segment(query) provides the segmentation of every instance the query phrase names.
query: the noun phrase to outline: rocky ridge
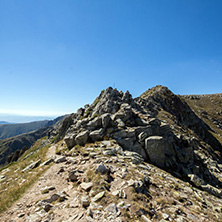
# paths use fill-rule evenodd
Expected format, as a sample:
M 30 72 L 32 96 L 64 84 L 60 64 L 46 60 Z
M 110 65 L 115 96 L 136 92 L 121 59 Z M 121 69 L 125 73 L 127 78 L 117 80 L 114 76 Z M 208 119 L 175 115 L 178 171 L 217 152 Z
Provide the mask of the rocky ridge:
M 208 125 L 194 113 L 192 109 L 180 97 L 175 95 L 168 89 L 162 86 L 157 86 L 134 100 L 129 92 L 124 93 L 111 88 L 101 92 L 100 96 L 96 99 L 92 105 L 88 105 L 78 110 L 78 112 L 69 117 L 69 126 L 66 130 L 64 140 L 69 150 L 76 145 L 82 146 L 90 142 L 100 141 L 104 139 L 113 139 L 125 150 L 136 152 L 142 156 L 144 160 L 152 163 L 170 172 L 174 175 L 206 191 L 221 197 L 222 180 L 221 171 L 222 171 L 221 154 L 221 143 L 210 133 Z M 171 116 L 166 118 L 160 116 L 161 112 Z M 62 125 L 61 129 L 65 128 Z
M 7 221 L 12 218 L 12 221 L 157 221 L 222 221 L 221 201 L 222 193 L 222 173 L 221 142 L 212 131 L 211 127 L 188 104 L 183 97 L 175 95 L 168 89 L 162 86 L 158 86 L 149 90 L 134 100 L 128 91 L 124 93 L 110 87 L 102 92 L 91 105 L 87 105 L 65 118 L 58 128 L 51 131 L 48 140 L 56 142 L 56 152 L 59 156 L 49 157 L 48 162 L 52 166 L 26 196 L 17 204 L 20 208 L 14 207 L 1 217 Z M 44 167 L 43 163 L 37 162 L 22 170 L 33 172 L 32 168 Z

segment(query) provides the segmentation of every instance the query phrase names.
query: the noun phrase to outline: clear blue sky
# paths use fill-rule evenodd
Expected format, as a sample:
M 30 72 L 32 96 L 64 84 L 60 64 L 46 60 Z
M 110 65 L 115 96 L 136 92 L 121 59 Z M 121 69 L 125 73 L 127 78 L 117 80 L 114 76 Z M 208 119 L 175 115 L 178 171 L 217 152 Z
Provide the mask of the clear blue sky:
M 135 98 L 146 90 L 158 84 L 167 85 L 175 94 L 202 94 L 222 92 L 222 0 L 109 0 L 18 0 L 0 0 L 0 113 L 15 114 L 53 116 L 74 112 L 80 107 L 87 103 L 92 103 L 101 90 L 111 86 L 123 91 L 129 90 Z

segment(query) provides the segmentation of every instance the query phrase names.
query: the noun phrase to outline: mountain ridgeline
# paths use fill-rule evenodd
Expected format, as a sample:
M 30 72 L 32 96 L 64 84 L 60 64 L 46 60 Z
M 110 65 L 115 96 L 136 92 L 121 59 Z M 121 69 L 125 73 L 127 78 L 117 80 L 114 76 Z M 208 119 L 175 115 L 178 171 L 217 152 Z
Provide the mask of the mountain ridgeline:
M 43 127 L 47 125 L 49 121 L 47 120 L 43 120 L 45 121 L 37 121 L 26 123 L 9 124 L 5 123 L 0 124 L 0 140 L 12 137 L 25 133 L 29 132 L 34 131 Z
M 161 86 L 156 86 L 134 99 L 128 91 L 124 93 L 110 87 L 102 92 L 91 105 L 87 105 L 65 119 L 57 133 L 59 140 L 63 138 L 69 150 L 76 145 L 84 146 L 85 144 L 105 139 L 113 139 L 125 150 L 134 151 L 140 154 L 145 160 L 158 166 L 181 178 L 194 184 L 209 192 L 216 192 L 216 187 L 222 188 L 222 177 L 220 173 L 222 170 L 222 132 L 219 124 L 221 115 L 214 113 L 214 110 L 204 110 L 210 116 L 214 116 L 214 119 L 218 117 L 217 124 L 215 122 L 207 121 L 199 115 L 199 109 L 197 104 L 192 103 L 189 96 L 181 96 L 173 94 L 167 87 Z M 222 96 L 218 96 L 218 101 L 219 109 L 221 109 Z M 209 103 L 206 107 L 210 107 Z
M 202 95 L 175 95 L 166 87 L 159 85 L 148 90 L 138 97 L 133 99 L 129 91 L 123 92 L 110 87 L 102 91 L 92 104 L 88 104 L 81 108 L 75 113 L 55 119 L 46 126 L 33 132 L 6 139 L 0 141 L 0 160 L 2 165 L 13 162 L 0 170 L 0 181 L 1 185 L 0 196 L 0 214 L 10 206 L 13 207 L 0 216 L 2 221 L 99 221 L 103 222 L 108 221 L 118 222 L 133 221 L 222 221 L 222 94 Z M 13 206 L 11 203 L 19 192 L 21 199 Z M 33 186 L 21 197 L 25 189 L 33 184 Z
M 128 91 L 124 93 L 110 87 L 102 91 L 91 105 L 86 105 L 75 113 L 69 115 L 62 121 L 54 127 L 39 130 L 31 134 L 33 141 L 47 134 L 50 141 L 58 142 L 63 139 L 68 149 L 71 149 L 77 145 L 82 146 L 89 143 L 104 140 L 114 140 L 125 150 L 137 152 L 146 161 L 166 170 L 176 176 L 197 186 L 206 191 L 216 195 L 220 195 L 218 188 L 222 188 L 222 149 L 221 110 L 221 105 L 222 99 L 221 94 L 204 96 L 181 96 L 173 94 L 167 87 L 161 86 L 157 86 L 148 90 L 134 100 Z M 1 154 L 2 162 L 8 159 L 8 162 L 18 158 L 13 158 L 11 152 L 20 152 L 24 146 L 30 147 L 33 142 L 28 144 L 24 143 L 19 144 L 18 143 L 31 135 L 25 137 L 20 137 L 15 141 L 3 142 L 14 148 L 8 149 L 5 148 L 5 152 Z M 207 103 L 204 107 L 201 102 L 202 98 Z M 210 109 L 212 102 L 217 109 Z M 42 135 L 37 132 L 44 132 Z M 210 98 L 214 96 L 214 100 Z

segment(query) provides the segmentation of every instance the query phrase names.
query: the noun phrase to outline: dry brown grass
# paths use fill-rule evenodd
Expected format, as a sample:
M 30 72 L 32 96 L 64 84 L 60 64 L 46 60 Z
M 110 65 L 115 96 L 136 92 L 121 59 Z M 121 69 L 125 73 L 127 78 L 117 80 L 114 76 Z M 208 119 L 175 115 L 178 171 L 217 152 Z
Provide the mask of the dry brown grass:
M 27 190 L 42 174 L 48 167 L 49 166 L 41 167 L 40 166 L 35 169 L 31 170 L 29 170 L 23 173 L 22 170 L 27 166 L 33 162 L 40 160 L 42 162 L 46 160 L 46 154 L 48 150 L 49 146 L 42 146 L 42 139 L 41 139 L 34 144 L 32 148 L 31 148 L 27 151 L 25 153 L 17 162 L 12 163 L 9 165 L 5 167 L 0 170 L 0 174 L 2 174 L 5 176 L 5 180 L 0 181 L 0 213 L 4 212 L 6 210 L 17 200 L 24 194 Z M 31 152 L 33 152 L 33 154 L 26 159 L 22 161 L 23 158 Z
M 212 119 L 216 119 L 222 122 L 222 116 L 221 112 L 222 108 L 222 98 L 220 94 L 212 94 L 214 95 L 200 96 L 200 99 L 185 99 L 188 104 L 197 115 L 203 119 L 205 123 L 209 125 L 212 130 L 211 133 L 221 144 L 222 142 L 222 137 L 218 135 L 221 134 L 222 136 L 222 130 L 217 127 L 216 126 L 213 122 Z M 207 116 L 208 118 L 202 114 L 203 110 L 207 112 Z

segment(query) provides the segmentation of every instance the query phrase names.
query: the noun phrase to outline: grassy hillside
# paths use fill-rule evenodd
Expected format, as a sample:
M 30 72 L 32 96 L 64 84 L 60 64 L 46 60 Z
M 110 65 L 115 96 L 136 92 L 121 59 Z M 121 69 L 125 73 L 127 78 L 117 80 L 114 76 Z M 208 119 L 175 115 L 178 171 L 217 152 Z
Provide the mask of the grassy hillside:
M 46 160 L 45 158 L 49 145 L 45 145 L 45 138 L 42 138 L 33 145 L 30 150 L 27 150 L 23 155 L 21 159 L 17 162 L 12 163 L 3 168 L 0 169 L 1 178 L 0 181 L 0 213 L 7 209 L 15 201 L 35 182 L 48 167 L 47 166 L 39 167 L 33 170 L 31 174 L 28 170 L 24 172 L 22 170 L 29 165 L 34 162 L 38 161 L 42 163 Z M 6 180 L 10 181 L 10 179 L 13 183 Z
M 50 128 L 46 127 L 44 127 L 40 129 L 33 132 L 28 133 L 5 139 L 1 140 L 0 141 L 0 166 L 4 165 L 9 155 L 13 155 L 16 151 L 18 152 L 24 148 L 24 147 L 29 148 L 39 139 L 47 135 L 48 129 Z
M 22 154 L 25 150 L 25 149 L 29 148 L 39 139 L 49 134 L 47 133 L 54 130 L 53 129 L 66 117 L 64 116 L 60 116 L 53 120 L 49 121 L 45 121 L 35 122 L 24 124 L 12 124 L 15 125 L 19 125 L 16 127 L 24 127 L 23 131 L 27 129 L 31 130 L 31 127 L 37 126 L 41 129 L 33 130 L 31 132 L 23 133 L 23 134 L 4 139 L 0 139 L 0 167 L 6 164 L 6 161 L 13 162 L 11 161 L 16 161 Z M 16 128 L 12 128 L 13 131 Z M 42 127 L 40 126 L 43 125 Z
M 48 120 L 43 120 L 45 121 L 37 121 L 28 123 L 16 124 L 8 124 L 0 125 L 0 140 L 19 135 L 25 133 L 33 131 L 41 128 L 45 126 L 48 124 Z
M 211 132 L 222 144 L 222 94 L 218 93 L 218 94 L 198 95 L 190 95 L 182 96 L 182 98 L 184 98 L 188 104 L 196 114 L 197 115 L 202 119 L 210 126 Z

